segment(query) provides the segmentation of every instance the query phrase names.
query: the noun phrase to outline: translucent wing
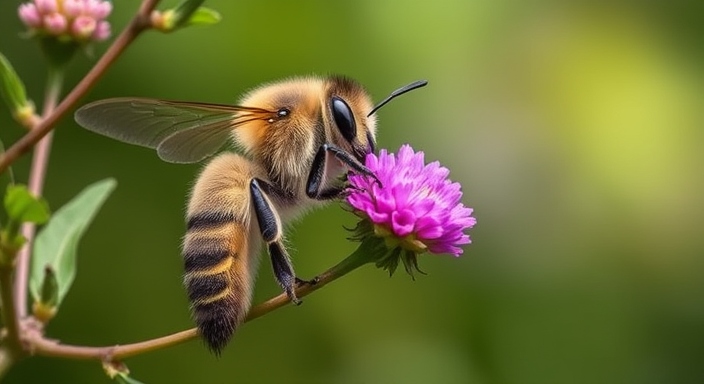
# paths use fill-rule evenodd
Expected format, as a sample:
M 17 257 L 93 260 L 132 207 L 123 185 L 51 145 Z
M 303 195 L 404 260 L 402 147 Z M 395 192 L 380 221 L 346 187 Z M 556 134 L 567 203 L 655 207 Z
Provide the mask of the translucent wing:
M 276 113 L 264 109 L 216 104 L 198 103 L 137 98 L 113 98 L 94 102 L 81 107 L 74 115 L 78 124 L 89 130 L 123 142 L 156 149 L 162 159 L 169 162 L 184 163 L 197 162 L 216 152 L 227 140 L 232 129 L 245 122 L 258 119 L 267 119 Z
M 212 128 L 212 124 L 177 132 L 167 137 L 156 147 L 158 156 L 165 161 L 176 163 L 186 163 L 197 162 L 210 156 L 222 146 L 228 139 L 231 131 L 229 126 L 232 121 L 218 122 L 218 128 Z

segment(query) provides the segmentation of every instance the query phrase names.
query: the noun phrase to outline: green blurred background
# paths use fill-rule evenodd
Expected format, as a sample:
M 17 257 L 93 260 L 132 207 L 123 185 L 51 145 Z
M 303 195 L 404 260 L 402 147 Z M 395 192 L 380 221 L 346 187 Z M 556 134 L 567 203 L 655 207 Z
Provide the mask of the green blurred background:
M 428 275 L 412 280 L 400 272 L 391 279 L 382 271 L 367 266 L 305 299 L 304 306 L 281 309 L 241 328 L 220 359 L 214 357 L 197 341 L 126 360 L 135 377 L 147 383 L 292 382 L 369 383 L 704 383 L 704 199 L 704 49 L 704 3 L 655 1 L 614 4 L 609 2 L 493 1 L 239 1 L 211 0 L 205 4 L 222 12 L 223 22 L 213 27 L 188 29 L 169 35 L 149 32 L 132 45 L 84 101 L 125 95 L 231 103 L 243 92 L 260 83 L 298 74 L 342 73 L 362 81 L 377 100 L 414 79 L 429 79 L 430 86 L 398 99 L 380 112 L 379 146 L 394 149 L 407 142 L 447 165 L 464 188 L 466 204 L 475 208 L 478 224 L 463 257 L 425 256 L 419 262 Z M 179 253 L 186 194 L 199 167 L 162 163 L 152 151 L 119 143 L 84 131 L 67 117 L 57 129 L 45 194 L 54 210 L 91 182 L 114 176 L 120 184 L 81 243 L 78 279 L 47 334 L 74 344 L 111 345 L 160 336 L 192 326 L 181 281 L 182 263 Z M 311 278 L 354 250 L 342 226 L 354 224 L 354 218 L 335 204 L 307 216 L 288 232 L 298 274 Z M 17 0 L 0 2 L 0 49 L 14 64 L 39 106 L 46 71 L 37 45 L 18 37 Z M 6 382 L 108 383 L 97 363 L 36 358 L 24 361 L 7 375 Z M 264 262 L 256 292 L 257 303 L 279 292 L 268 264 Z M 0 137 L 9 145 L 23 134 L 3 107 L 0 111 Z M 113 29 L 119 30 L 138 6 L 138 0 L 114 2 Z M 79 56 L 72 64 L 67 81 L 72 86 L 95 60 Z M 19 179 L 26 181 L 30 156 L 24 156 L 14 167 Z

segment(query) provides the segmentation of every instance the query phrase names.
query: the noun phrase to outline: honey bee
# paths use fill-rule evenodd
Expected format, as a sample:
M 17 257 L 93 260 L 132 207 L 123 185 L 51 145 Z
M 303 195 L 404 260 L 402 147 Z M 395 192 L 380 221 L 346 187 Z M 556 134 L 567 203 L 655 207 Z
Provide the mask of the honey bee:
M 356 81 L 340 76 L 294 78 L 261 86 L 246 94 L 237 106 L 140 98 L 113 98 L 90 103 L 76 111 L 75 120 L 86 129 L 121 141 L 155 149 L 162 160 L 177 163 L 198 162 L 212 155 L 230 139 L 234 141 L 236 152 L 226 152 L 215 157 L 203 168 L 192 189 L 186 216 L 186 232 L 182 249 L 185 271 L 184 280 L 194 320 L 209 349 L 217 355 L 221 352 L 245 317 L 250 308 L 261 246 L 267 247 L 276 280 L 293 303 L 299 303 L 295 289 L 297 284 L 307 283 L 297 278 L 283 240 L 283 226 L 310 208 L 345 195 L 344 175 L 349 171 L 375 176 L 363 163 L 367 154 L 375 151 L 376 119 L 374 112 L 398 95 L 426 85 L 426 81 L 414 82 L 395 91 L 374 107 L 366 90 Z

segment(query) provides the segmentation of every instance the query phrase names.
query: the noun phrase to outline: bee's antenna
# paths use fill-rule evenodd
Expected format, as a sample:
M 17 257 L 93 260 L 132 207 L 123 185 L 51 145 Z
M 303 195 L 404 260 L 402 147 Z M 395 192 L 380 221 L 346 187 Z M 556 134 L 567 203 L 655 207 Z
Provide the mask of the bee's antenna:
M 396 90 L 383 100 L 379 103 L 368 113 L 367 118 L 373 114 L 383 106 L 396 97 L 415 89 L 420 88 L 428 84 L 427 80 L 420 80 L 409 84 Z

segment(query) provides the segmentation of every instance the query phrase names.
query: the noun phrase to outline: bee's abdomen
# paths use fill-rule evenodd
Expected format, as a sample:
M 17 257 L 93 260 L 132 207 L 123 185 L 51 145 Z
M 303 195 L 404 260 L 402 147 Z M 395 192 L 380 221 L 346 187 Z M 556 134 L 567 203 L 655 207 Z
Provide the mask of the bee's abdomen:
M 185 272 L 184 280 L 192 307 L 193 316 L 202 336 L 212 351 L 219 354 L 230 339 L 238 325 L 243 321 L 250 304 L 252 284 L 247 261 L 247 243 L 245 237 L 245 226 L 232 213 L 213 211 L 188 213 L 188 228 L 183 249 Z

